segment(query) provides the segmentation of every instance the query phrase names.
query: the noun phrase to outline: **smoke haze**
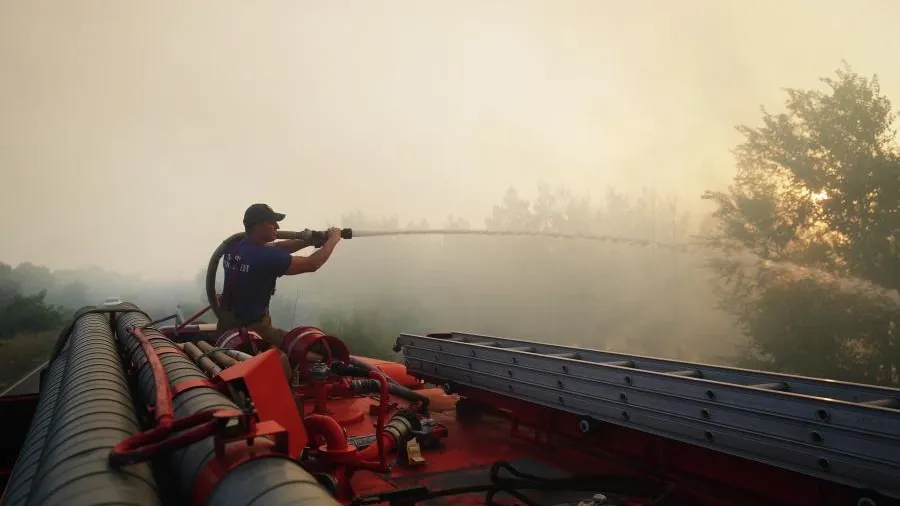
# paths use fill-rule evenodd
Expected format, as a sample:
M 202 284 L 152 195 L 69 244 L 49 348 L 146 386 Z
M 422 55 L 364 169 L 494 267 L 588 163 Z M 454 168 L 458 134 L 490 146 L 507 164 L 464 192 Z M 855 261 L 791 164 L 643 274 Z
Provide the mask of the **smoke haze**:
M 698 199 L 703 190 L 723 188 L 734 175 L 735 124 L 757 124 L 760 106 L 779 107 L 785 87 L 809 87 L 845 59 L 863 74 L 878 73 L 887 96 L 900 95 L 900 69 L 892 64 L 900 44 L 890 23 L 900 15 L 900 3 L 874 1 L 639 2 L 568 1 L 196 2 L 30 1 L 0 5 L 0 226 L 7 237 L 0 245 L 0 260 L 13 265 L 26 261 L 60 270 L 98 264 L 105 270 L 155 281 L 184 281 L 152 287 L 153 293 L 203 294 L 196 276 L 221 240 L 241 228 L 242 211 L 252 202 L 263 201 L 288 214 L 285 229 L 377 225 L 371 221 L 394 216 L 396 226 L 423 219 L 438 228 L 452 216 L 480 229 L 512 185 L 527 200 L 538 199 L 540 183 L 590 197 L 596 205 L 581 208 L 580 231 L 681 239 L 703 228 L 709 210 Z M 663 354 L 695 357 L 678 349 L 733 339 L 731 323 L 716 311 L 700 255 L 650 256 L 623 246 L 541 243 L 530 240 L 459 238 L 439 255 L 428 249 L 449 239 L 345 240 L 322 273 L 282 282 L 281 324 L 290 324 L 315 307 L 417 301 L 429 324 L 530 335 L 615 333 L 622 347 L 640 348 L 628 336 L 667 335 L 675 324 L 698 341 L 656 349 Z M 609 187 L 636 197 L 646 188 L 677 200 L 676 214 L 626 210 L 607 197 Z M 109 284 L 98 276 L 81 276 L 95 298 L 105 293 L 139 297 L 140 283 Z M 534 315 L 554 300 L 551 318 Z M 614 327 L 627 319 L 649 327 Z
M 3 172 L 0 258 L 12 264 L 27 260 L 57 268 L 92 264 L 153 279 L 192 276 L 221 238 L 240 228 L 241 212 L 249 202 L 266 201 L 288 213 L 287 228 L 321 227 L 352 211 L 440 223 L 450 214 L 469 219 L 476 227 L 511 184 L 531 195 L 538 181 L 601 195 L 609 184 L 626 192 L 648 187 L 677 195 L 685 205 L 696 207 L 701 190 L 724 185 L 732 174 L 733 124 L 757 121 L 759 104 L 779 105 L 782 86 L 806 86 L 847 59 L 863 72 L 880 72 L 887 95 L 900 88 L 900 71 L 890 64 L 900 42 L 889 25 L 900 7 L 888 1 L 714 2 L 506 1 L 419 2 L 411 0 L 376 2 L 112 2 L 3 2 L 0 10 L 0 168 Z

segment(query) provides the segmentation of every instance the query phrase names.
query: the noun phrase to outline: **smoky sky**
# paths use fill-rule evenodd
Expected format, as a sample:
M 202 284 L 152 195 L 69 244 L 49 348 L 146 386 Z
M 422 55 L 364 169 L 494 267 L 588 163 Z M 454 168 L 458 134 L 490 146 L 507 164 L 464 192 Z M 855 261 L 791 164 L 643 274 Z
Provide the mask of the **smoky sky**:
M 900 71 L 895 63 L 900 45 L 893 23 L 900 14 L 900 3 L 884 1 L 562 1 L 493 0 L 273 1 L 4 1 L 0 5 L 0 222 L 5 238 L 0 244 L 0 260 L 14 264 L 25 260 L 59 269 L 93 264 L 154 279 L 190 276 L 199 270 L 220 240 L 239 229 L 242 210 L 250 203 L 264 201 L 287 214 L 286 229 L 340 225 L 341 215 L 357 210 L 372 216 L 399 216 L 402 221 L 424 219 L 439 227 L 451 215 L 467 218 L 477 228 L 510 185 L 530 196 L 540 181 L 599 198 L 609 185 L 631 193 L 646 187 L 677 196 L 685 207 L 702 210 L 699 194 L 726 186 L 734 171 L 730 151 L 739 140 L 734 125 L 759 122 L 761 104 L 775 110 L 783 102 L 783 87 L 814 87 L 846 59 L 859 73 L 879 75 L 888 96 L 900 96 Z

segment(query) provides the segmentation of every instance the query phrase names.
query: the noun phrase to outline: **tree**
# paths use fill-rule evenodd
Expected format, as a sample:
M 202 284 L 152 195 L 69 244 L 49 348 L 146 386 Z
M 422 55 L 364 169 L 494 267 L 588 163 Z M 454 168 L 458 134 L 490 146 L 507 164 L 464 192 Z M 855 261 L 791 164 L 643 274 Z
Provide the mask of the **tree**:
M 7 264 L 0 262 L 0 308 L 4 307 L 16 296 L 21 295 L 21 284 L 14 278 L 12 268 Z
M 16 295 L 6 304 L 0 308 L 0 338 L 8 338 L 24 332 L 29 332 L 33 333 L 61 328 L 65 314 L 59 308 L 47 305 L 44 301 L 47 292 L 42 290 L 36 294 L 27 296 Z
M 827 90 L 788 89 L 784 113 L 770 114 L 764 108 L 761 127 L 739 126 L 744 139 L 735 151 L 738 172 L 727 192 L 706 192 L 703 197 L 715 203 L 717 226 L 708 237 L 708 243 L 726 255 L 710 263 L 724 282 L 720 295 L 723 306 L 736 315 L 750 343 L 744 364 L 805 374 L 879 383 L 897 383 L 900 352 L 896 326 L 900 315 L 896 289 L 900 288 L 900 258 L 896 247 L 900 234 L 900 165 L 890 100 L 881 94 L 878 77 L 861 77 L 845 64 L 834 77 L 821 79 Z
M 53 289 L 55 282 L 54 277 L 49 268 L 42 266 L 38 266 L 29 262 L 24 262 L 15 267 L 12 272 L 13 276 L 20 284 L 22 288 L 22 293 L 29 295 L 36 294 L 43 290 L 49 291 Z
M 79 308 L 89 304 L 88 290 L 88 286 L 84 283 L 80 281 L 76 281 L 65 284 L 59 291 L 51 295 L 53 297 L 48 296 L 49 302 L 54 303 L 69 308 Z

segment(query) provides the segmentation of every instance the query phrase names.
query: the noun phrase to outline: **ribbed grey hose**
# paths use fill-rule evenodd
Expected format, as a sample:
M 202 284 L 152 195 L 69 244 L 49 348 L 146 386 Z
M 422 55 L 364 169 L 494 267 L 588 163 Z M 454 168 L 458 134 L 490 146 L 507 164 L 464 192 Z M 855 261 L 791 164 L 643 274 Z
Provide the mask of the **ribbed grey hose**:
M 44 387 L 42 389 L 37 408 L 20 452 L 15 463 L 0 505 L 5 506 L 20 506 L 26 504 L 30 494 L 32 485 L 46 445 L 48 432 L 57 406 L 60 389 L 68 357 L 68 347 L 61 348 L 61 353 L 49 366 Z
M 215 348 L 209 343 L 199 339 L 195 344 L 205 355 L 209 357 L 221 368 L 227 368 L 237 364 L 240 360 L 223 352 L 228 350 L 224 348 L 220 349 Z M 251 356 L 247 355 L 247 359 Z
M 297 504 L 309 504 L 338 506 L 337 502 L 318 482 L 298 464 L 289 458 L 273 457 L 248 461 L 234 469 L 215 485 L 207 500 L 207 506 L 257 506 Z M 127 331 L 132 327 L 144 327 L 151 320 L 139 312 L 121 313 L 117 319 L 117 333 L 123 348 L 131 357 L 138 369 L 138 388 L 144 402 L 151 405 L 156 397 L 152 372 L 138 340 Z M 189 498 L 201 470 L 214 456 L 213 438 L 207 438 L 175 452 L 165 459 L 177 480 L 176 485 L 182 498 Z M 173 396 L 173 410 L 176 418 L 211 409 L 239 409 L 233 401 L 215 389 L 207 387 L 195 387 Z M 191 359 L 182 353 L 162 353 L 159 357 L 171 385 L 176 389 L 181 382 L 208 378 Z M 156 329 L 146 328 L 144 333 L 153 348 L 175 347 L 174 343 Z M 263 444 L 263 438 L 257 438 L 256 444 Z
M 219 365 L 209 357 L 203 355 L 203 351 L 193 343 L 187 342 L 181 349 L 210 377 L 217 375 L 222 369 Z
M 141 431 L 130 388 L 107 317 L 99 313 L 84 313 L 76 317 L 67 340 L 50 369 L 44 396 L 56 399 L 52 410 L 41 411 L 33 424 L 36 437 L 40 432 L 45 438 L 26 501 L 17 490 L 7 504 L 24 504 L 30 506 L 86 506 L 120 504 L 147 506 L 161 505 L 155 480 L 147 462 L 114 470 L 108 466 L 108 454 L 115 445 Z M 37 450 L 33 446 L 23 449 L 24 459 L 31 463 Z

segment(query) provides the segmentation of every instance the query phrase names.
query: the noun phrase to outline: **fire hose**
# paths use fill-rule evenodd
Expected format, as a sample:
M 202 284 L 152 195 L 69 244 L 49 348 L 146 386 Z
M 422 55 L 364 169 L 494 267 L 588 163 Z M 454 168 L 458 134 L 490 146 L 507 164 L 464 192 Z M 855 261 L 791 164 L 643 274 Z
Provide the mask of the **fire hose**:
M 172 470 L 180 495 L 191 499 L 192 504 L 204 504 L 209 506 L 251 504 L 257 505 L 297 503 L 299 499 L 326 505 L 337 505 L 335 501 L 317 480 L 287 456 L 265 450 L 274 444 L 267 437 L 250 437 L 254 450 L 247 447 L 235 454 L 230 452 L 225 460 L 217 451 L 215 438 L 207 437 L 193 441 L 183 448 L 171 449 L 163 456 Z M 136 366 L 138 382 L 137 388 L 144 402 L 159 409 L 167 404 L 156 395 L 165 384 L 171 385 L 172 424 L 177 425 L 179 420 L 189 420 L 205 413 L 230 413 L 241 412 L 237 404 L 214 388 L 205 374 L 171 341 L 154 328 L 144 328 L 151 320 L 139 312 L 125 312 L 118 315 L 116 331 L 123 348 Z M 202 423 L 174 437 L 178 438 L 206 426 Z M 164 418 L 158 414 L 158 421 L 165 423 Z M 122 450 L 127 457 L 128 447 Z M 148 345 L 153 351 L 148 354 Z M 239 443 L 246 446 L 251 442 Z
M 205 283 L 206 294 L 209 305 L 215 314 L 217 318 L 221 318 L 221 311 L 215 291 L 215 285 L 217 270 L 221 259 L 229 248 L 246 237 L 246 233 L 240 232 L 232 235 L 224 240 L 214 252 L 209 261 L 206 274 Z M 327 237 L 326 232 L 306 229 L 302 231 L 276 231 L 276 239 L 297 239 L 307 241 L 317 247 L 321 246 Z M 347 228 L 341 230 L 341 237 L 345 239 L 349 239 L 353 237 L 352 229 Z
M 2 502 L 3 506 L 123 504 L 144 505 L 161 505 L 156 483 L 148 463 L 141 463 L 118 470 L 107 467 L 106 453 L 120 440 L 138 433 L 140 429 L 129 384 L 120 359 L 108 318 L 91 309 L 77 313 L 69 332 L 59 342 L 58 351 L 48 370 L 38 409 Z
M 543 231 L 511 230 L 444 229 L 424 229 L 356 231 L 345 227 L 341 232 L 341 238 L 346 239 L 365 237 L 413 236 L 424 235 L 467 235 L 513 237 L 536 237 L 585 240 L 612 243 L 621 243 L 644 247 L 655 247 L 679 251 L 688 251 L 688 245 L 684 244 L 660 242 L 638 238 L 607 235 L 600 235 Z M 215 278 L 219 262 L 227 249 L 247 235 L 243 232 L 238 232 L 224 240 L 215 251 L 210 259 L 207 270 L 205 285 L 208 303 L 218 318 L 221 316 L 215 290 Z M 307 229 L 301 231 L 276 231 L 276 239 L 299 239 L 307 241 L 316 247 L 321 247 L 327 237 L 327 232 Z
M 37 469 L 46 446 L 47 436 L 57 406 L 62 379 L 66 369 L 68 348 L 64 348 L 63 354 L 51 363 L 47 372 L 46 379 L 34 417 L 35 422 L 31 425 L 24 441 L 23 446 L 14 467 L 0 504 L 5 506 L 24 505 L 28 500 Z

